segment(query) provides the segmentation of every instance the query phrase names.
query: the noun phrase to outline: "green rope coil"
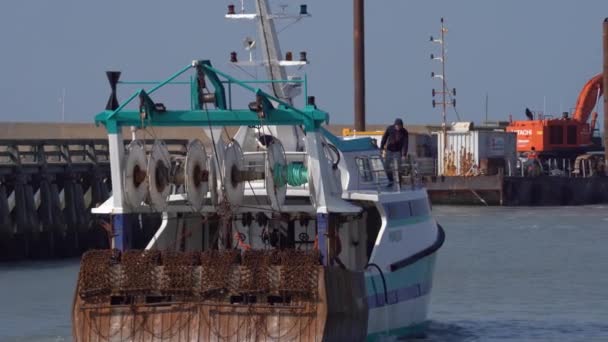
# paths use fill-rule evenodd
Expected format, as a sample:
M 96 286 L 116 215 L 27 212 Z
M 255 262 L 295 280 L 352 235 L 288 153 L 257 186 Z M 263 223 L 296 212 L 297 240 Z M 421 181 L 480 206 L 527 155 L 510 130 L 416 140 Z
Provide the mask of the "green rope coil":
M 293 163 L 286 165 L 282 165 L 278 163 L 275 163 L 273 174 L 274 182 L 277 187 L 282 187 L 287 184 L 291 186 L 300 186 L 308 183 L 308 171 L 305 166 L 301 163 Z

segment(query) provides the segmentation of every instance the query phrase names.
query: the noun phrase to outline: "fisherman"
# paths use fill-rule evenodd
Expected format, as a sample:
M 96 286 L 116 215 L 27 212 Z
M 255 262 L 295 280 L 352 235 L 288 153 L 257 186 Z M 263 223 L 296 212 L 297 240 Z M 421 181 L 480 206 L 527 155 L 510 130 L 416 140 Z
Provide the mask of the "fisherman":
M 394 167 L 393 162 L 397 161 L 397 169 L 401 170 L 401 159 L 407 157 L 408 145 L 408 140 L 409 136 L 408 132 L 404 127 L 403 122 L 400 118 L 396 118 L 393 125 L 387 127 L 385 132 L 382 137 L 380 149 L 384 152 L 385 162 L 385 168 L 387 172 L 387 177 L 389 181 L 388 187 L 393 186 L 393 169 Z

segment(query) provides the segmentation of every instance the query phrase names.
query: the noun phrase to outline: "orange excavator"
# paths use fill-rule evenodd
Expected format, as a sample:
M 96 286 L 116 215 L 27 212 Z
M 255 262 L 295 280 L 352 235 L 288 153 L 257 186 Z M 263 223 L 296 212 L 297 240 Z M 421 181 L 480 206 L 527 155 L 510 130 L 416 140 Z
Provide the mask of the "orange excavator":
M 573 159 L 580 154 L 595 150 L 601 150 L 601 141 L 593 138 L 593 134 L 597 119 L 597 114 L 594 109 L 603 90 L 603 74 L 599 74 L 590 79 L 584 86 L 579 95 L 573 115 L 569 117 L 569 112 L 564 112 L 561 118 L 553 118 L 549 116 L 535 115 L 526 107 L 526 115 L 529 120 L 511 121 L 505 130 L 517 133 L 517 152 L 535 153 L 540 158 L 564 158 Z M 591 123 L 587 122 L 591 116 Z

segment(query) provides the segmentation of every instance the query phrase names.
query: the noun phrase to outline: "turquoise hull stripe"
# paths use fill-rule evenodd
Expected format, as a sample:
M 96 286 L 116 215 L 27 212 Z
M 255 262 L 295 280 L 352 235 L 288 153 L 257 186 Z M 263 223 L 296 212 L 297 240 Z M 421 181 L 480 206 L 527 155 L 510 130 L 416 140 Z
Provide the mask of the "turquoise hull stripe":
M 409 266 L 394 272 L 385 273 L 384 275 L 386 282 L 387 291 L 391 291 L 412 286 L 419 284 L 431 284 L 433 276 L 436 254 L 433 254 L 420 260 Z M 385 293 L 384 292 L 382 281 L 382 277 L 376 273 L 371 273 L 374 271 L 369 271 L 365 277 L 366 291 L 368 296 L 372 296 Z
M 386 228 L 388 229 L 392 229 L 403 228 L 403 226 L 411 225 L 420 223 L 425 222 L 432 219 L 432 217 L 430 216 L 413 216 L 415 217 L 410 217 L 406 219 L 394 220 L 388 220 Z
M 424 322 L 422 323 L 409 326 L 392 329 L 386 332 L 380 332 L 369 334 L 365 340 L 369 342 L 378 341 L 382 341 L 385 337 L 389 336 L 400 337 L 416 337 L 423 336 L 428 326 L 428 322 Z

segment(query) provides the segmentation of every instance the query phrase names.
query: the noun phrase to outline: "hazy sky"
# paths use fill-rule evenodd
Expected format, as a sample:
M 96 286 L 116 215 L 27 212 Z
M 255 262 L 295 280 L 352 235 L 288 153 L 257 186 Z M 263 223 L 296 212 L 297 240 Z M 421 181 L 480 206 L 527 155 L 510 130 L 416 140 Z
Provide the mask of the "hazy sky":
M 555 114 L 573 107 L 580 89 L 586 81 L 601 70 L 601 23 L 608 14 L 608 1 L 524 0 L 495 1 L 489 0 L 456 1 L 452 0 L 368 0 L 366 4 L 367 100 L 368 123 L 385 123 L 400 115 L 409 123 L 440 122 L 440 111 L 431 107 L 431 89 L 440 82 L 430 78 L 430 73 L 439 66 L 428 58 L 438 48 L 429 42 L 429 36 L 439 34 L 439 17 L 444 16 L 449 30 L 447 41 L 449 86 L 457 88 L 458 110 L 463 119 L 479 121 L 485 116 L 484 95 L 489 94 L 489 116 L 491 120 L 507 120 L 509 114 L 522 118 L 525 106 L 542 111 L 545 101 L 547 112 Z M 243 59 L 242 38 L 256 33 L 252 24 L 230 22 L 223 18 L 229 0 L 113 0 L 95 1 L 73 0 L 2 0 L 0 4 L 0 38 L 1 44 L 0 85 L 1 121 L 61 121 L 61 92 L 66 88 L 65 121 L 92 122 L 94 114 L 103 109 L 109 93 L 104 71 L 109 69 L 123 70 L 123 80 L 160 80 L 195 59 L 211 59 L 215 65 L 240 77 L 246 75 L 227 65 L 229 51 L 236 50 Z M 313 17 L 284 31 L 281 36 L 283 50 L 307 50 L 312 63 L 307 69 L 311 94 L 316 95 L 318 105 L 330 112 L 333 123 L 351 123 L 353 118 L 352 59 L 352 0 L 308 0 L 308 5 Z M 187 92 L 177 98 L 178 91 L 166 91 L 153 98 L 171 108 L 178 108 Z M 295 11 L 300 1 L 276 0 L 272 3 L 286 3 Z M 454 112 L 449 113 L 450 122 L 456 119 Z M 119 99 L 124 99 L 130 94 L 122 92 Z

